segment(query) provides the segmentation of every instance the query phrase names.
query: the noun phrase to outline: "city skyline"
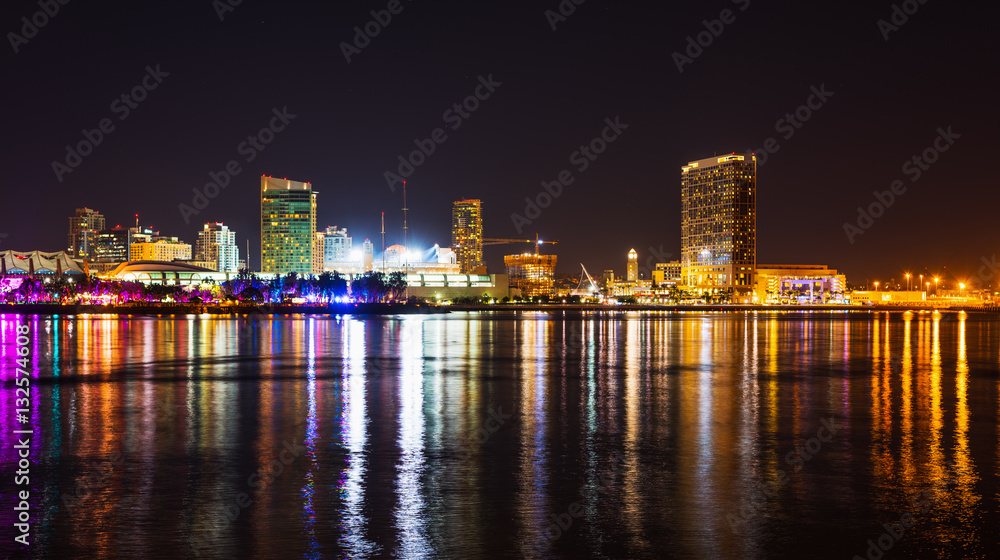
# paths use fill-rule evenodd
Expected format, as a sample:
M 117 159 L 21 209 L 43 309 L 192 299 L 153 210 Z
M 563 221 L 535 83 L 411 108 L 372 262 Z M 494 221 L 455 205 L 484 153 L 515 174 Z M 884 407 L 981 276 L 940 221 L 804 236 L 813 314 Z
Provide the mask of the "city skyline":
M 292 11 L 269 5 L 241 5 L 219 16 L 210 6 L 64 8 L 39 34 L 6 52 L 10 79 L 24 86 L 11 122 L 17 130 L 32 130 L 9 151 L 10 185 L 27 211 L 5 221 L 3 246 L 22 250 L 57 250 L 65 244 L 40 211 L 44 196 L 65 202 L 58 216 L 87 205 L 125 223 L 136 212 L 159 229 L 190 241 L 201 223 L 221 220 L 239 234 L 238 245 L 259 255 L 253 193 L 257 176 L 274 173 L 310 181 L 339 204 L 321 205 L 316 221 L 375 239 L 380 212 L 386 211 L 387 240 L 402 239 L 402 196 L 386 184 L 385 173 L 407 173 L 410 244 L 448 243 L 449 202 L 468 197 L 484 200 L 484 236 L 514 236 L 513 214 L 525 215 L 526 197 L 534 201 L 566 170 L 567 183 L 524 231 L 562 240 L 559 271 L 571 274 L 582 261 L 595 270 L 619 266 L 620 253 L 636 247 L 643 263 L 652 248 L 666 260 L 679 258 L 680 199 L 672 170 L 706 154 L 754 151 L 760 159 L 758 260 L 826 262 L 854 278 L 888 278 L 899 270 L 950 270 L 972 278 L 995 251 L 989 237 L 990 175 L 978 164 L 992 153 L 997 112 L 989 110 L 990 76 L 960 46 L 969 35 L 984 43 L 992 35 L 958 5 L 924 5 L 902 28 L 888 32 L 876 23 L 891 17 L 891 6 L 793 6 L 779 13 L 767 5 L 723 1 L 735 16 L 707 46 L 687 43 L 720 17 L 710 6 L 679 6 L 666 21 L 641 17 L 635 6 L 581 5 L 563 21 L 549 21 L 543 7 L 515 3 L 476 9 L 407 6 L 371 44 L 346 58 L 341 46 L 371 19 L 369 5 L 311 6 Z M 614 118 L 628 128 L 598 156 L 589 142 Z M 283 44 L 258 43 L 259 30 L 292 28 L 309 41 Z M 3 10 L 12 32 L 20 34 L 20 18 L 38 10 L 35 2 L 7 4 Z M 151 20 L 191 30 L 195 38 L 178 51 L 173 35 L 154 31 Z M 281 90 L 253 87 L 262 74 L 309 86 Z M 234 50 L 211 51 L 216 35 L 254 65 L 232 64 Z M 115 42 L 87 42 L 92 33 L 117 36 L 138 48 L 118 49 Z M 707 125 L 726 102 L 738 109 L 725 115 L 725 126 Z M 487 249 L 489 268 L 501 270 L 504 250 Z M 425 29 L 444 29 L 438 45 L 419 41 Z M 62 76 L 62 88 L 45 88 L 42 70 Z M 721 89 L 723 75 L 727 83 L 754 83 L 755 88 Z M 58 46 L 78 44 L 71 58 L 60 57 Z M 600 223 L 605 235 L 587 235 L 591 223 Z M 70 156 L 89 136 L 96 145 Z M 896 180 L 908 187 L 902 194 L 891 193 Z M 448 137 L 439 143 L 431 135 L 438 127 Z M 524 62 L 540 57 L 544 71 Z M 203 194 L 210 179 L 220 192 Z M 198 212 L 182 216 L 182 203 Z
M 638 558 L 785 559 L 993 558 L 1000 542 L 1000 298 L 994 210 L 1000 200 L 991 162 L 1000 143 L 994 19 L 964 3 L 909 0 L 780 3 L 749 0 L 674 3 L 559 0 L 490 2 L 205 0 L 201 2 L 101 2 L 10 0 L 0 5 L 8 137 L 3 156 L 7 205 L 0 226 L 0 392 L 4 518 L 11 554 L 35 558 Z

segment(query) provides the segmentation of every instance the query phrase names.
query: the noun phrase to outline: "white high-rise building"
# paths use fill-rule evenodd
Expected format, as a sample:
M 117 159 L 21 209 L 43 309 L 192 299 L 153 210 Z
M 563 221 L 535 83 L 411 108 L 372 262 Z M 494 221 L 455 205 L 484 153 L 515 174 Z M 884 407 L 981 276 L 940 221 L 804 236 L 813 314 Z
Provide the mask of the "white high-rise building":
M 360 266 L 360 259 L 353 259 L 351 254 L 352 252 L 352 237 L 347 234 L 347 228 L 339 228 L 335 225 L 327 227 L 325 231 L 324 253 L 324 258 L 325 268 L 331 269 L 348 265 L 356 266 Z
M 196 244 L 196 256 L 195 260 L 215 263 L 215 269 L 219 272 L 238 272 L 239 250 L 236 244 L 235 232 L 231 231 L 221 222 L 205 223 L 203 230 L 199 234 Z

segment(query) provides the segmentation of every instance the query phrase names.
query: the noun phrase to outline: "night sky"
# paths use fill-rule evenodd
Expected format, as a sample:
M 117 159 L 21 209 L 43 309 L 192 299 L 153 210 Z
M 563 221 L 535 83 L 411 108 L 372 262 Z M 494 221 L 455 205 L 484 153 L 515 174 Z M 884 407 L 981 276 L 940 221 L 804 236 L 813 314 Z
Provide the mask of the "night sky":
M 402 241 L 402 189 L 391 192 L 383 175 L 440 127 L 446 137 L 407 180 L 410 234 L 416 245 L 449 244 L 451 202 L 462 197 L 483 199 L 485 236 L 558 239 L 559 271 L 578 274 L 581 261 L 594 276 L 610 266 L 623 275 L 627 250 L 637 248 L 641 263 L 677 258 L 680 252 L 680 166 L 716 154 L 762 149 L 772 136 L 779 147 L 758 170 L 758 263 L 826 264 L 846 272 L 851 283 L 902 277 L 901 271 L 951 271 L 956 277 L 975 278 L 997 251 L 997 79 L 995 15 L 982 12 L 984 4 L 928 0 L 886 39 L 877 21 L 893 17 L 892 2 L 783 2 L 748 0 L 666 4 L 586 0 L 552 29 L 546 10 L 558 13 L 560 2 L 401 2 L 399 11 L 348 63 L 342 48 L 390 2 L 271 2 L 247 0 L 218 16 L 220 2 L 69 2 L 28 40 L 13 38 L 40 8 L 36 2 L 13 0 L 2 7 L 5 201 L 0 249 L 64 250 L 68 218 L 78 206 L 99 209 L 111 225 L 139 222 L 192 243 L 205 221 L 223 221 L 236 231 L 242 254 L 249 237 L 253 267 L 259 267 L 259 177 L 264 174 L 311 182 L 319 193 L 318 226 L 346 226 L 357 244 L 369 236 L 378 247 L 379 213 L 386 211 L 387 244 Z M 186 225 L 179 208 L 233 159 L 241 172 Z M 851 244 L 843 227 L 899 178 L 907 189 Z M 519 234 L 510 218 L 567 169 L 574 181 Z M 66 163 L 66 146 L 79 143 L 104 120 L 115 128 L 73 169 L 57 177 L 52 161 Z M 583 172 L 570 155 L 591 142 L 615 117 L 628 126 Z M 915 180 L 902 165 L 929 147 L 948 126 L 959 137 Z M 454 130 L 445 113 L 491 76 L 497 87 Z M 679 70 L 674 55 L 728 9 L 719 36 Z M 285 107 L 293 117 L 262 151 L 239 147 Z M 813 87 L 830 92 L 798 129 L 777 121 L 809 101 Z M 158 67 L 163 74 L 133 109 L 119 100 Z M 487 247 L 490 270 L 502 273 L 502 256 L 528 246 Z

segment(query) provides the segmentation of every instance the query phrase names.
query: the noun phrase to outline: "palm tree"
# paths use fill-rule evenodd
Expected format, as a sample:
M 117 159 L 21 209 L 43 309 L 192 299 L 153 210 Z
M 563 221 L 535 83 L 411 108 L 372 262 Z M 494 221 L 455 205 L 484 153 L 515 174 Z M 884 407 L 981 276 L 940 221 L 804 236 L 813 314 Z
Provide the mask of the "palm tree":
M 389 276 L 387 286 L 392 295 L 392 300 L 398 300 L 403 298 L 408 285 L 407 283 L 406 276 L 403 272 L 397 271 L 391 273 Z

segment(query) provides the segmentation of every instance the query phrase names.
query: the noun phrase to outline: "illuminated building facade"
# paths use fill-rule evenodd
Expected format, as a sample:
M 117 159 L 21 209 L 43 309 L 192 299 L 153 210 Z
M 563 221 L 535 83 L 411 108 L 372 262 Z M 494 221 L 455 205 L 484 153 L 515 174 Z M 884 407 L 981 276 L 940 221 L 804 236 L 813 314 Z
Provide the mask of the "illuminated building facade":
M 330 269 L 347 264 L 352 263 L 356 266 L 359 264 L 361 259 L 356 259 L 352 258 L 352 237 L 349 236 L 346 228 L 339 228 L 335 225 L 327 227 L 324 233 L 324 268 Z
M 626 279 L 627 282 L 636 282 L 638 279 L 638 256 L 635 249 L 631 249 L 628 254 L 627 258 Z
M 326 235 L 324 231 L 317 231 L 314 235 L 315 237 L 313 246 L 312 265 L 312 274 L 317 275 L 321 274 L 324 270 L 325 258 L 325 245 Z
M 362 246 L 362 267 L 365 272 L 369 272 L 374 270 L 374 247 L 369 238 L 366 238 Z
M 57 275 L 84 275 L 86 271 L 82 262 L 74 259 L 66 252 L 57 252 L 53 253 L 37 251 L 25 252 L 7 250 L 0 253 L 0 277 L 5 277 Z
M 484 268 L 482 242 L 482 220 L 481 201 L 477 199 L 455 201 L 453 206 L 452 221 L 452 235 L 451 244 L 457 254 L 457 261 L 463 274 L 475 273 Z
M 129 228 L 118 226 L 99 231 L 96 235 L 92 253 L 93 261 L 99 263 L 118 263 L 130 260 L 131 247 L 134 243 L 151 242 L 154 235 L 158 235 L 159 232 L 155 232 L 150 228 Z
M 525 254 L 504 256 L 504 261 L 511 288 L 519 288 L 523 296 L 531 297 L 536 296 L 549 296 L 553 294 L 554 280 L 554 271 L 557 260 L 556 255 Z
M 69 227 L 67 243 L 67 252 L 71 257 L 80 259 L 93 257 L 95 241 L 98 233 L 106 228 L 104 216 L 97 211 L 85 207 L 77 209 L 75 216 L 69 217 Z
M 675 260 L 665 263 L 657 263 L 652 273 L 652 282 L 654 287 L 666 284 L 676 284 L 681 282 L 682 274 L 682 267 L 680 261 Z
M 718 293 L 732 290 L 732 302 L 749 302 L 752 298 L 756 260 L 756 158 L 751 154 L 734 154 L 694 161 L 682 167 L 682 283 L 693 289 Z
M 294 271 L 299 274 L 309 274 L 313 272 L 314 252 L 316 237 L 316 203 L 317 193 L 313 191 L 311 183 L 261 176 L 261 271 L 267 273 L 278 273 L 283 274 Z
M 756 275 L 755 297 L 758 303 L 846 303 L 846 277 L 835 269 L 831 269 L 824 265 L 764 265 L 757 266 Z
M 613 269 L 608 269 L 603 271 L 602 286 L 607 289 L 616 281 L 615 276 Z
M 221 272 L 238 272 L 239 252 L 236 242 L 235 232 L 229 230 L 228 226 L 220 222 L 205 224 L 196 241 L 195 250 L 195 260 L 204 263 L 212 263 L 208 268 Z
M 130 247 L 130 261 L 156 261 L 169 262 L 175 260 L 190 260 L 192 256 L 192 248 L 190 244 L 178 241 L 176 237 L 169 239 L 160 239 L 154 242 L 144 242 L 132 243 Z

